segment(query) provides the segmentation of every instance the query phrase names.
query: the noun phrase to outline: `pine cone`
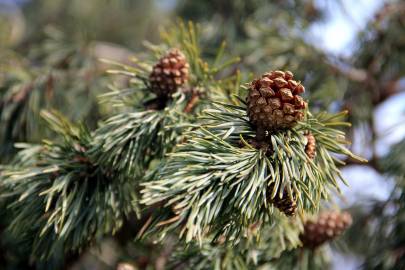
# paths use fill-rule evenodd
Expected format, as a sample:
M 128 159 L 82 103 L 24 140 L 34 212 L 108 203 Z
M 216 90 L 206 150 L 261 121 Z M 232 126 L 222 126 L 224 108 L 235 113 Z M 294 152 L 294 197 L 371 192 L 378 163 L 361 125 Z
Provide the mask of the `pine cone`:
M 271 199 L 270 196 L 274 188 L 274 184 L 271 184 L 268 189 L 268 201 L 270 202 L 277 208 L 287 216 L 293 216 L 296 214 L 297 206 L 295 198 L 291 198 L 291 197 L 288 192 L 284 189 L 282 198 L 279 197 L 279 192 L 278 190 L 275 197 Z
M 293 79 L 293 73 L 289 71 L 285 71 L 285 72 L 277 70 L 266 73 L 259 79 L 254 80 L 250 85 L 249 92 L 247 99 L 247 103 L 248 107 L 247 112 L 251 123 L 256 126 L 258 132 L 263 133 L 269 131 L 290 128 L 296 125 L 297 121 L 303 120 L 304 115 L 303 110 L 306 108 L 307 104 L 300 95 L 305 91 L 304 86 L 294 80 Z M 263 134 L 257 134 L 258 136 L 263 137 Z
M 305 151 L 307 155 L 310 159 L 314 159 L 316 152 L 316 141 L 314 136 L 310 133 L 309 133 L 305 135 L 307 139 L 307 143 L 305 147 Z
M 305 223 L 304 228 L 304 232 L 299 236 L 304 246 L 308 248 L 314 249 L 318 247 L 324 243 L 333 239 L 340 235 L 351 225 L 352 221 L 352 216 L 347 212 L 327 211 L 320 214 L 316 220 L 309 220 Z
M 159 61 L 154 65 L 151 73 L 149 79 L 151 86 L 151 90 L 159 97 L 165 98 L 176 92 L 178 88 L 185 84 L 187 82 L 189 73 L 189 65 L 185 56 L 177 49 L 171 49 L 166 55 L 159 59 Z

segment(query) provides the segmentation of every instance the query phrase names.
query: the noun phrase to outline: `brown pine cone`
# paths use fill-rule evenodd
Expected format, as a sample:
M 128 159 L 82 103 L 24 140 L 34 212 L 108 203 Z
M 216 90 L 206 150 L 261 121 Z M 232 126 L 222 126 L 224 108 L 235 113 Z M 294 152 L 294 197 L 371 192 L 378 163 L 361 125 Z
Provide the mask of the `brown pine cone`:
M 276 195 L 274 198 L 270 198 L 271 195 L 274 188 L 274 184 L 271 184 L 268 189 L 268 201 L 270 202 L 277 208 L 287 216 L 292 217 L 290 216 L 295 216 L 297 208 L 297 206 L 295 198 L 291 198 L 291 197 L 285 188 L 283 192 L 282 198 L 279 197 L 279 191 L 277 191 Z
M 352 219 L 351 215 L 347 212 L 325 211 L 318 216 L 316 220 L 308 220 L 304 225 L 304 232 L 300 236 L 303 246 L 309 248 L 314 249 L 318 247 L 326 242 L 330 241 L 342 234 L 352 223 Z
M 305 135 L 307 139 L 307 143 L 305 147 L 305 151 L 307 155 L 310 159 L 314 159 L 314 158 L 316 154 L 316 142 L 315 137 L 311 134 L 313 133 L 309 133 Z
M 152 91 L 159 97 L 165 98 L 170 97 L 170 95 L 176 92 L 178 88 L 182 86 L 188 81 L 189 73 L 189 65 L 186 58 L 183 53 L 176 49 L 171 49 L 168 53 L 161 58 L 159 60 L 153 67 L 151 74 L 149 75 L 149 79 Z
M 261 78 L 255 80 L 250 84 L 249 93 L 247 99 L 247 112 L 251 123 L 256 126 L 259 140 L 263 139 L 265 131 L 270 131 L 291 128 L 296 125 L 296 123 L 304 118 L 304 110 L 307 104 L 300 95 L 305 91 L 304 86 L 293 79 L 293 73 L 289 71 L 282 72 L 278 70 L 263 74 Z

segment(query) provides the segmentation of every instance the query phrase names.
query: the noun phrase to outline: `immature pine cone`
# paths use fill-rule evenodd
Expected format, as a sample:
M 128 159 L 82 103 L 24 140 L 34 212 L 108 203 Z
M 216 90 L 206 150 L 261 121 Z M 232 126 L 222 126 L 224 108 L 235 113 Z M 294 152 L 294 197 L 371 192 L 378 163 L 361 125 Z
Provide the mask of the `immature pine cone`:
M 159 60 L 153 67 L 152 71 L 149 77 L 149 79 L 151 86 L 151 90 L 159 97 L 170 97 L 170 95 L 177 91 L 177 89 L 183 85 L 188 80 L 189 70 L 189 65 L 185 56 L 177 49 L 171 49 L 168 53 L 161 58 Z
M 304 228 L 304 232 L 299 236 L 304 246 L 308 248 L 314 249 L 318 247 L 324 243 L 333 239 L 340 235 L 351 225 L 352 221 L 352 216 L 347 212 L 327 211 L 320 214 L 316 220 L 309 220 L 305 223 Z
M 315 137 L 311 134 L 313 133 L 309 133 L 305 135 L 307 139 L 307 143 L 305 147 L 305 151 L 307 155 L 310 159 L 314 159 L 316 152 L 316 142 Z
M 292 198 L 286 190 L 283 191 L 283 195 L 280 199 L 278 190 L 275 197 L 271 199 L 270 196 L 274 187 L 273 183 L 272 185 L 269 186 L 268 191 L 268 200 L 277 208 L 287 216 L 293 216 L 296 214 L 297 206 L 295 198 Z
M 247 109 L 248 115 L 251 123 L 256 126 L 258 133 L 263 133 L 257 135 L 262 137 L 265 131 L 269 131 L 294 127 L 297 122 L 303 119 L 304 115 L 303 111 L 307 105 L 306 103 L 300 95 L 305 91 L 304 86 L 294 80 L 293 79 L 293 73 L 289 71 L 285 71 L 285 72 L 277 70 L 266 73 L 259 79 L 254 80 L 250 85 L 247 101 L 248 108 Z

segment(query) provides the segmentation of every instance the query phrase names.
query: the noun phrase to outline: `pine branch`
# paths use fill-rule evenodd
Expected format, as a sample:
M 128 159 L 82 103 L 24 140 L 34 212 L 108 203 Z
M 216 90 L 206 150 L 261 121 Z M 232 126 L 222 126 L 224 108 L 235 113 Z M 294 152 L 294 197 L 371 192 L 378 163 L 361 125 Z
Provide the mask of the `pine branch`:
M 12 157 L 16 149 L 12 146 L 16 142 L 24 142 L 39 143 L 42 138 L 50 134 L 44 134 L 45 129 L 39 114 L 42 109 L 47 109 L 56 107 L 65 114 L 69 119 L 86 121 L 90 126 L 99 116 L 98 107 L 96 101 L 96 92 L 103 83 L 103 77 L 99 74 L 93 56 L 86 52 L 87 46 L 74 44 L 58 31 L 57 34 L 50 35 L 41 42 L 30 49 L 30 56 L 26 59 L 20 59 L 16 56 L 7 59 L 10 63 L 0 66 L 5 75 L 0 81 L 0 126 L 4 127 L 0 129 L 0 149 L 1 159 L 6 160 Z M 74 110 L 70 109 L 74 106 L 78 108 Z
M 219 80 L 214 76 L 234 62 L 233 60 L 222 62 L 224 46 L 218 51 L 216 59 L 212 66 L 202 59 L 197 37 L 197 27 L 190 23 L 186 26 L 183 22 L 178 22 L 178 28 L 173 28 L 163 34 L 166 44 L 159 46 L 148 43 L 144 44 L 156 56 L 152 59 L 140 59 L 133 57 L 130 65 L 102 60 L 115 66 L 109 73 L 121 75 L 128 78 L 129 87 L 124 89 L 114 86 L 110 87 L 111 91 L 101 97 L 102 102 L 109 102 L 114 106 L 123 109 L 124 113 L 116 115 L 105 121 L 95 132 L 95 137 L 91 151 L 92 156 L 99 164 L 123 171 L 131 175 L 143 175 L 153 160 L 162 158 L 165 154 L 170 152 L 175 145 L 184 139 L 184 134 L 197 120 L 195 116 L 203 109 L 210 106 L 210 101 L 214 98 L 224 101 L 229 99 L 234 90 L 239 86 L 240 74 L 231 75 Z M 174 94 L 163 97 L 155 94 L 153 86 L 149 80 L 154 68 L 154 63 L 159 62 L 170 47 L 177 48 L 184 54 L 190 67 L 190 80 L 184 85 L 179 86 Z
M 161 111 L 151 110 L 141 112 L 125 113 L 114 116 L 109 119 L 95 132 L 94 139 L 90 152 L 94 160 L 103 165 L 124 172 L 128 175 L 142 175 L 153 159 L 162 158 L 177 143 L 182 139 L 181 135 L 184 128 L 181 123 L 187 117 L 169 107 Z
M 271 221 L 273 214 L 272 199 L 282 198 L 287 194 L 292 198 L 296 198 L 300 211 L 317 211 L 321 200 L 328 200 L 330 190 L 338 190 L 338 183 L 334 177 L 342 178 L 336 164 L 340 162 L 330 153 L 347 155 L 361 160 L 344 147 L 344 133 L 333 127 L 346 124 L 339 120 L 340 114 L 332 116 L 321 114 L 316 118 L 308 114 L 308 119 L 295 129 L 269 134 L 268 144 L 271 152 L 256 149 L 247 142 L 254 137 L 254 130 L 248 122 L 245 105 L 240 106 L 217 104 L 214 109 L 207 109 L 202 117 L 203 123 L 202 127 L 190 133 L 187 142 L 179 145 L 174 153 L 170 154 L 168 160 L 155 176 L 154 181 L 144 183 L 142 202 L 148 205 L 164 202 L 167 207 L 174 207 L 180 210 L 179 219 L 167 226 L 167 231 L 180 227 L 182 236 L 188 241 L 202 238 L 207 231 L 239 241 L 245 227 L 258 222 Z M 306 140 L 303 134 L 311 130 L 317 141 L 317 157 L 313 160 L 306 156 L 305 150 Z M 166 228 L 157 226 L 156 230 L 165 233 Z
M 13 217 L 7 229 L 28 243 L 36 261 L 45 261 L 59 252 L 66 253 L 79 252 L 89 245 L 96 243 L 104 236 L 113 234 L 122 227 L 124 222 L 130 215 L 139 214 L 137 199 L 137 187 L 141 177 L 150 166 L 153 160 L 160 159 L 178 143 L 184 139 L 184 132 L 192 128 L 192 123 L 196 120 L 195 115 L 208 105 L 211 96 L 222 96 L 226 98 L 228 94 L 219 94 L 222 84 L 229 94 L 236 83 L 230 76 L 223 81 L 217 81 L 214 76 L 220 69 L 211 67 L 200 58 L 198 45 L 193 40 L 192 47 L 187 47 L 188 58 L 195 70 L 200 70 L 199 75 L 191 79 L 189 83 L 170 96 L 154 110 L 145 109 L 146 104 L 159 97 L 154 96 L 149 79 L 153 61 L 135 60 L 135 66 L 114 63 L 117 68 L 108 72 L 129 77 L 129 87 L 120 90 L 120 86 L 111 86 L 112 92 L 101 97 L 124 111 L 106 120 L 93 134 L 85 128 L 71 124 L 57 113 L 44 113 L 44 117 L 61 141 L 45 141 L 38 154 L 27 159 L 27 153 L 36 151 L 37 148 L 28 147 L 17 155 L 25 157 L 3 172 L 4 184 L 9 191 L 7 195 L 15 201 L 9 205 Z M 162 47 L 154 47 L 159 57 L 163 54 Z M 190 41 L 194 39 L 194 35 L 187 35 Z M 199 101 L 194 100 L 197 92 Z M 189 46 L 182 42 L 179 46 Z M 230 62 L 220 67 L 226 67 Z
M 66 252 L 78 251 L 107 234 L 113 234 L 121 227 L 125 217 L 138 212 L 136 203 L 137 197 L 132 181 L 115 170 L 110 170 L 93 163 L 87 152 L 91 145 L 91 135 L 85 128 L 71 124 L 61 116 L 56 114 L 44 113 L 43 115 L 53 129 L 63 137 L 63 141 L 59 143 L 49 141 L 45 142 L 44 149 L 40 151 L 38 161 L 28 162 L 23 160 L 2 173 L 3 183 L 10 191 L 9 195 L 14 198 L 9 208 L 13 216 L 12 221 L 8 227 L 8 231 L 22 239 L 30 242 L 33 255 L 37 260 L 46 260 L 61 248 Z M 36 148 L 28 148 L 24 151 L 36 151 Z
M 227 242 L 223 236 L 218 237 L 206 236 L 201 246 L 194 243 L 184 249 L 183 242 L 179 242 L 178 247 L 171 257 L 168 269 L 255 269 L 280 257 L 283 252 L 296 248 L 300 243 L 298 235 L 302 229 L 302 224 L 298 218 L 292 220 L 280 215 L 274 215 L 276 220 L 273 225 L 267 225 L 255 224 L 250 226 L 245 232 L 245 236 L 240 243 L 234 245 Z M 257 237 L 258 230 L 262 230 L 262 237 Z

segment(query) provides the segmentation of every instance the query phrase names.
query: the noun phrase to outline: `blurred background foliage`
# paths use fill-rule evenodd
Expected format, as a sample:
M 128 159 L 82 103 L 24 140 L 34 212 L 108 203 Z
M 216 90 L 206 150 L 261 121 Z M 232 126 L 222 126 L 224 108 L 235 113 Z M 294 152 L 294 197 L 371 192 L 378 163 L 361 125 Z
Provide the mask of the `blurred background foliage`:
M 362 0 L 353 14 L 362 13 L 361 6 L 375 5 L 371 16 L 366 18 L 351 44 L 341 52 L 332 52 L 323 46 L 314 32 L 314 28 L 324 25 L 339 12 L 356 28 L 356 20 L 352 18 L 353 1 L 335 0 L 208 0 L 204 1 L 178 0 L 19 0 L 0 0 L 0 160 L 4 163 L 10 160 L 15 153 L 14 142 L 36 143 L 52 134 L 47 132 L 39 115 L 41 109 L 55 108 L 74 121 L 83 121 L 93 129 L 99 120 L 110 114 L 112 109 L 97 102 L 98 96 L 106 91 L 111 81 L 105 73 L 106 66 L 97 59 L 104 58 L 124 62 L 135 52 L 142 51 L 143 41 L 158 42 L 160 30 L 178 18 L 192 20 L 200 25 L 202 30 L 201 39 L 205 57 L 212 58 L 223 41 L 227 44 L 226 54 L 241 57 L 241 62 L 226 71 L 232 73 L 238 69 L 256 75 L 271 69 L 290 69 L 307 87 L 307 97 L 315 111 L 321 108 L 334 112 L 344 109 L 349 111 L 349 120 L 355 125 L 349 132 L 353 150 L 369 158 L 369 163 L 363 166 L 349 159 L 344 170 L 355 192 L 349 192 L 347 200 L 335 199 L 344 207 L 351 209 L 355 223 L 340 246 L 330 254 L 333 269 L 405 269 L 405 165 L 404 113 L 405 109 L 405 0 Z M 163 269 L 174 248 L 170 241 L 162 245 L 128 242 L 125 235 L 114 239 L 106 239 L 101 246 L 67 262 L 64 267 L 71 269 L 114 269 L 118 266 L 145 269 Z M 24 257 L 23 243 L 17 243 L 3 234 L 0 240 L 0 269 L 27 269 L 32 266 L 30 259 Z M 300 256 L 287 254 L 280 258 L 291 261 Z M 0 212 L 0 227 L 7 218 Z M 336 32 L 336 39 L 346 33 Z M 125 266 L 119 262 L 129 262 Z

